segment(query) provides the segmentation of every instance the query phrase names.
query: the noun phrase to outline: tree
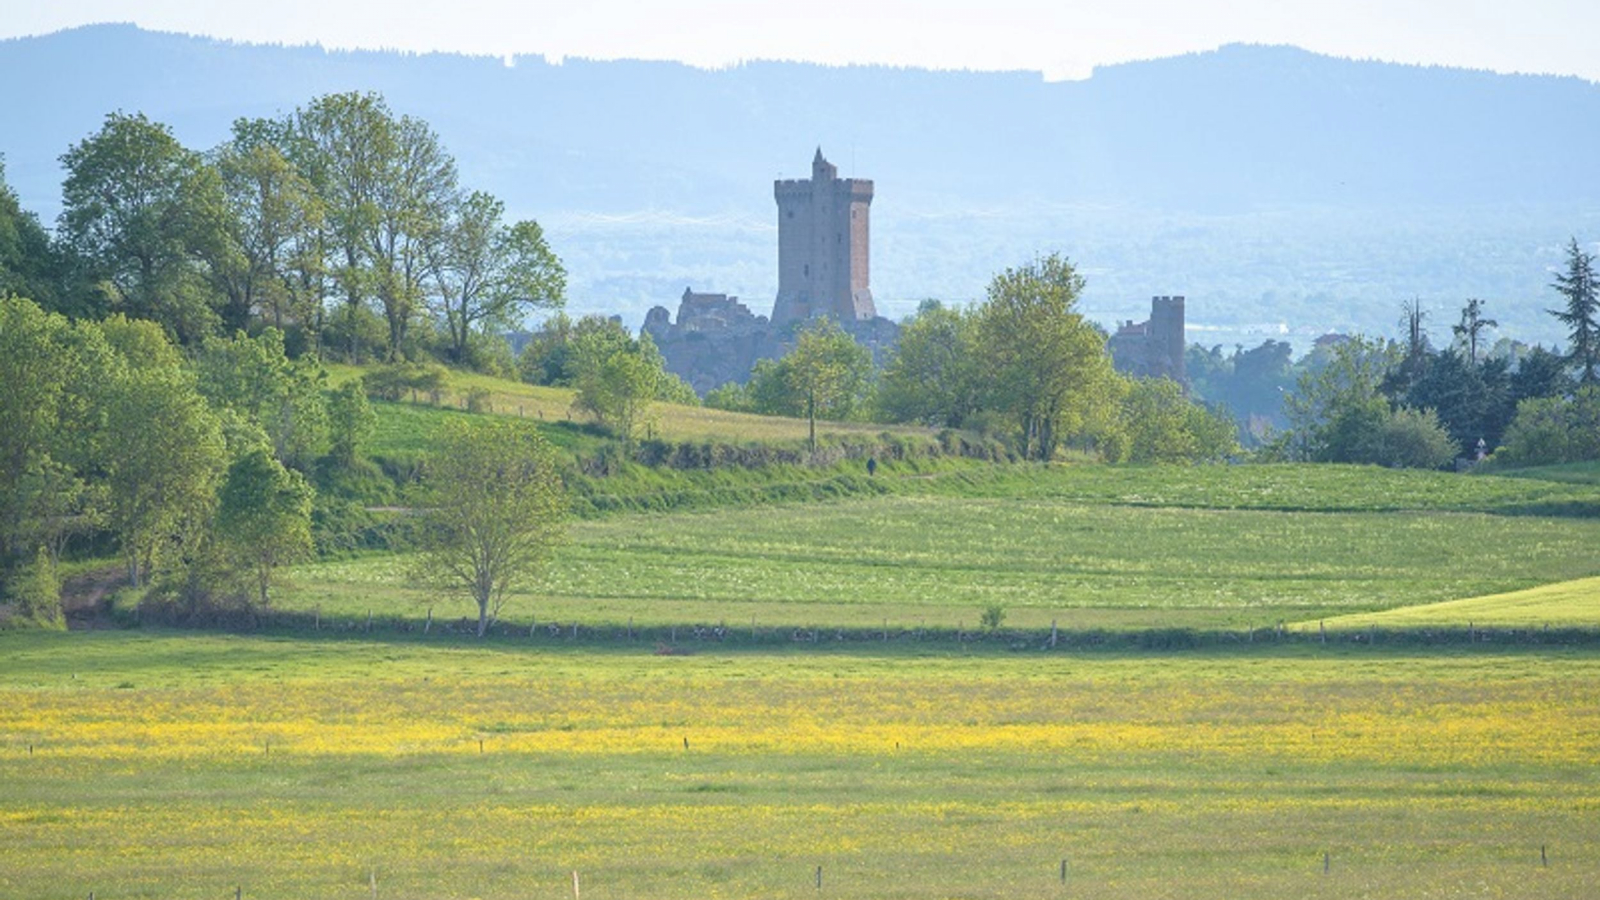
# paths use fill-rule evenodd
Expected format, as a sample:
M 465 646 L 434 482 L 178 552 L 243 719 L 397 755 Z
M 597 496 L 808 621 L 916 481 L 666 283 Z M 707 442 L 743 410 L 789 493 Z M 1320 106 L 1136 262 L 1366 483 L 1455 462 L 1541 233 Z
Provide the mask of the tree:
M 860 407 L 871 384 L 872 364 L 870 352 L 830 318 L 822 317 L 810 321 L 800 331 L 795 348 L 783 359 L 792 396 L 802 400 L 808 423 L 808 440 L 811 451 L 816 451 L 816 419 L 819 411 L 833 419 L 848 419 Z
M 5 181 L 4 158 L 0 155 L 0 298 L 9 295 L 29 298 L 47 310 L 60 311 L 60 264 L 49 236 L 35 215 L 22 209 L 16 195 Z
M 282 148 L 288 141 L 288 124 L 282 121 L 241 119 L 234 122 L 232 139 L 214 152 L 213 158 L 228 205 L 228 237 L 236 252 L 229 257 L 231 264 L 217 267 L 213 275 L 228 299 L 223 314 L 225 328 L 246 329 L 256 309 L 280 331 L 294 321 L 311 330 L 320 327 L 319 315 L 306 290 L 306 274 L 321 266 L 316 238 L 323 224 L 324 207 L 313 186 L 285 156 Z
M 1572 390 L 1571 379 L 1567 371 L 1566 360 L 1558 354 L 1539 346 L 1535 346 L 1518 360 L 1516 368 L 1510 375 L 1511 398 L 1514 405 L 1525 399 L 1563 396 Z
M 325 450 L 328 439 L 327 405 L 324 393 L 326 374 L 315 360 L 290 361 L 285 355 L 283 333 L 271 326 L 253 338 L 240 333 L 229 339 L 210 337 L 203 342 L 195 363 L 198 389 L 215 408 L 232 410 L 266 432 L 278 461 L 304 471 Z
M 347 382 L 334 391 L 328 405 L 328 412 L 331 440 L 331 455 L 337 463 L 346 467 L 353 465 L 362 447 L 370 438 L 377 425 L 377 416 L 370 406 L 362 382 L 353 380 Z
M 437 134 L 422 120 L 404 116 L 391 124 L 392 153 L 380 159 L 376 189 L 377 216 L 374 229 L 368 234 L 368 254 L 373 270 L 373 284 L 388 326 L 388 359 L 392 362 L 402 358 L 410 326 L 424 304 L 434 244 L 442 240 L 449 210 L 455 202 L 458 190 L 455 162 L 439 142 Z
M 1555 396 L 1530 398 L 1519 402 L 1515 417 L 1506 431 L 1503 445 L 1494 452 L 1496 462 L 1520 466 L 1546 465 L 1600 459 L 1600 387 L 1589 386 L 1578 389 L 1572 397 Z
M 1053 253 L 1019 268 L 1006 270 L 994 278 L 977 313 L 978 348 L 984 367 L 987 407 L 1009 416 L 1018 433 L 1024 457 L 1049 461 L 1064 435 L 1089 430 L 1095 423 L 1111 419 L 1111 370 L 1102 335 L 1075 310 L 1084 282 L 1067 259 Z
M 1388 413 L 1389 403 L 1379 391 L 1389 373 L 1398 367 L 1403 358 L 1403 351 L 1398 345 L 1357 336 L 1334 347 L 1326 364 L 1320 368 L 1303 372 L 1298 380 L 1296 390 L 1285 398 L 1285 410 L 1291 426 L 1293 443 L 1291 455 L 1312 461 L 1357 462 L 1364 437 L 1381 425 Z
M 108 524 L 117 537 L 127 564 L 130 582 L 136 586 L 172 549 L 182 549 L 198 538 L 215 502 L 217 482 L 226 462 L 221 424 L 194 387 L 192 376 L 180 368 L 142 368 L 128 365 L 104 390 L 105 429 L 100 454 L 105 464 L 108 493 Z
M 441 239 L 433 245 L 432 269 L 437 286 L 437 303 L 448 332 L 452 359 L 458 363 L 465 362 L 470 334 L 479 326 L 513 327 L 520 324 L 523 316 L 536 310 L 560 308 L 564 304 L 565 274 L 560 261 L 546 243 L 541 227 L 532 221 L 503 224 L 504 203 L 483 192 L 474 192 L 455 205 Z
M 1477 350 L 1480 332 L 1488 328 L 1498 328 L 1499 324 L 1496 320 L 1482 318 L 1483 302 L 1478 299 L 1469 299 L 1462 310 L 1460 322 L 1452 327 L 1452 331 L 1458 340 L 1466 342 L 1468 349 L 1468 361 L 1471 366 L 1477 366 Z
M 633 338 L 614 321 L 593 317 L 606 326 L 578 329 L 573 340 L 570 362 L 574 375 L 572 384 L 576 391 L 573 407 L 594 416 L 598 423 L 609 429 L 627 444 L 631 444 L 637 429 L 648 421 L 650 407 L 681 381 L 665 373 L 664 360 L 648 334 Z
M 1170 463 L 1217 460 L 1237 450 L 1232 422 L 1194 403 L 1185 396 L 1182 387 L 1170 379 L 1130 379 L 1120 404 L 1121 430 L 1126 439 L 1126 461 L 1138 463 Z
M 912 318 L 903 324 L 897 346 L 880 379 L 878 402 L 880 413 L 891 421 L 959 428 L 979 406 L 979 359 L 974 316 L 960 309 L 944 307 L 936 301 L 925 301 Z
M 1400 468 L 1436 469 L 1449 465 L 1458 451 L 1457 443 L 1445 429 L 1434 411 L 1403 408 L 1391 411 L 1386 410 L 1374 429 L 1360 439 L 1350 461 Z
M 466 591 L 478 606 L 477 634 L 481 637 L 501 611 L 508 588 L 536 573 L 562 535 L 566 500 L 552 449 L 532 426 L 516 421 L 462 416 L 445 424 L 424 470 L 429 503 L 421 536 L 423 551 L 421 570 L 452 588 Z
M 295 113 L 290 131 L 288 157 L 314 188 L 323 205 L 324 217 L 320 245 L 329 256 L 325 270 L 343 295 L 346 316 L 354 326 L 372 293 L 374 280 L 368 262 L 369 237 L 376 230 L 379 217 L 379 183 L 384 176 L 385 160 L 395 152 L 392 116 L 379 94 L 351 92 L 321 96 Z M 350 328 L 347 350 L 351 362 L 360 362 L 360 348 L 355 327 Z
M 308 557 L 312 549 L 311 526 L 312 489 L 300 473 L 285 469 L 264 447 L 243 454 L 230 465 L 218 496 L 217 529 L 220 540 L 232 560 L 249 573 L 256 586 L 259 603 L 265 607 L 269 602 L 269 590 L 276 570 L 282 565 Z
M 205 264 L 224 265 L 231 246 L 226 239 L 225 203 L 217 174 L 198 155 L 179 144 L 166 126 L 154 123 L 141 114 L 112 113 L 100 131 L 70 148 L 61 160 L 67 171 L 58 233 L 66 245 L 83 258 L 107 288 L 112 302 L 134 317 L 157 320 L 182 343 L 195 342 L 213 330 L 218 319 L 216 297 L 205 280 Z
M 1552 287 L 1566 300 L 1563 309 L 1547 311 L 1568 327 L 1571 343 L 1567 359 L 1579 370 L 1578 380 L 1581 385 L 1592 385 L 1600 381 L 1597 369 L 1600 365 L 1600 289 L 1594 269 L 1595 256 L 1583 251 L 1574 237 L 1568 246 L 1566 271 L 1556 274 Z

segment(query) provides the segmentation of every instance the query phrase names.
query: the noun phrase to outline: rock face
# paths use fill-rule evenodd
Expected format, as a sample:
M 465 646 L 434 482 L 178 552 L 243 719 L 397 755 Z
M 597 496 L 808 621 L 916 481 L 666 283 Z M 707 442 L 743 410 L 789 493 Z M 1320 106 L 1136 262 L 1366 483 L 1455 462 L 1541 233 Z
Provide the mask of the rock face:
M 796 333 L 809 318 L 830 317 L 872 352 L 875 364 L 882 366 L 898 340 L 899 325 L 876 314 L 871 292 L 868 262 L 869 228 L 868 213 L 874 190 L 871 180 L 838 178 L 836 169 L 817 148 L 810 180 L 775 180 L 774 193 L 779 213 L 779 288 L 771 320 L 754 314 L 735 297 L 684 290 L 675 323 L 668 309 L 659 305 L 648 312 L 642 331 L 650 335 L 664 356 L 667 369 L 687 381 L 700 395 L 729 382 L 744 382 L 759 359 L 780 358 L 794 343 Z
M 1166 377 L 1187 386 L 1185 362 L 1185 298 L 1181 296 L 1158 296 L 1152 298 L 1151 316 L 1148 321 L 1136 323 L 1128 319 L 1106 342 L 1116 370 L 1136 377 L 1153 378 Z

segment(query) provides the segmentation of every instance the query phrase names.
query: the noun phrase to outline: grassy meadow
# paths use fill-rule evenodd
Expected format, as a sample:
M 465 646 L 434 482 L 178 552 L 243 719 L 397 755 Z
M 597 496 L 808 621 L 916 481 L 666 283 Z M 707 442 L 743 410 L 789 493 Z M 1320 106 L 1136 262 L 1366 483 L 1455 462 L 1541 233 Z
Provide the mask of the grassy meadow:
M 807 473 L 712 472 L 709 488 L 725 506 L 652 513 L 614 511 L 575 521 L 549 572 L 509 600 L 510 633 L 482 643 L 444 628 L 470 605 L 428 586 L 406 555 L 365 555 L 297 567 L 273 603 L 285 612 L 319 612 L 325 628 L 242 634 L 134 628 L 67 633 L 0 633 L 0 898 L 76 898 L 365 898 L 418 900 L 571 896 L 574 870 L 585 898 L 1120 898 L 1577 897 L 1600 879 L 1600 656 L 1590 647 L 1242 642 L 1184 651 L 1094 650 L 948 640 L 950 629 L 975 630 L 983 607 L 1002 605 L 1006 628 L 1233 630 L 1358 615 L 1403 617 L 1508 595 L 1568 624 L 1600 626 L 1588 594 L 1600 573 L 1600 485 L 1588 478 L 1469 476 L 1318 466 L 1168 468 L 892 464 L 875 477 L 811 473 L 836 499 L 777 503 L 758 490 Z M 662 654 L 670 628 L 724 622 L 736 634 L 754 625 L 764 642 L 682 640 Z M 838 642 L 827 630 L 883 628 L 889 640 Z M 569 625 L 613 630 L 610 639 L 570 641 Z M 530 615 L 562 632 L 526 637 Z M 822 633 L 817 645 L 784 637 L 809 628 Z M 386 624 L 368 634 L 356 626 L 371 612 Z
M 884 493 L 824 503 L 763 505 L 647 515 L 608 516 L 573 523 L 570 539 L 543 578 L 512 595 L 504 614 L 509 621 L 651 628 L 725 623 L 736 631 L 803 628 L 975 629 L 982 609 L 1002 605 L 1008 626 L 1028 628 L 1251 628 L 1505 592 L 1600 574 L 1600 519 L 1533 515 L 1531 510 L 1583 508 L 1594 501 L 1592 487 L 1543 481 L 1317 466 L 1119 469 L 1099 466 L 958 469 L 921 475 L 887 468 L 867 486 Z M 299 566 L 276 602 L 279 608 L 352 621 L 374 615 L 420 621 L 468 615 L 468 603 L 429 586 L 408 556 L 382 555 Z
M 0 838 L 7 848 L 0 897 L 215 898 L 241 887 L 245 897 L 366 897 L 375 871 L 381 898 L 568 897 L 575 869 L 586 897 L 817 897 L 816 867 L 823 867 L 823 897 L 1576 897 L 1593 885 L 1599 848 L 1600 660 L 1575 652 L 1391 652 L 1301 647 L 1244 655 L 1099 656 L 779 651 L 662 656 L 631 650 L 426 645 L 419 642 L 213 636 L 155 631 L 0 637 Z

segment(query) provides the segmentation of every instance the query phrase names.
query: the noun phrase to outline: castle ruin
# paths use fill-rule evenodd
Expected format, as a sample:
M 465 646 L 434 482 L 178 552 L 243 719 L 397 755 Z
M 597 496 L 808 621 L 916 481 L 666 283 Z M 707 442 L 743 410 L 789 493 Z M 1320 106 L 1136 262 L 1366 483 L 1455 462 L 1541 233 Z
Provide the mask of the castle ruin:
M 838 177 L 837 168 L 826 160 L 819 146 L 812 162 L 812 178 L 774 181 L 779 227 L 778 254 L 779 287 L 771 318 L 755 315 L 735 297 L 684 290 L 675 322 L 666 307 L 657 306 L 648 311 L 643 328 L 660 348 L 668 369 L 702 394 L 731 381 L 744 382 L 759 359 L 781 357 L 792 345 L 799 326 L 813 317 L 828 316 L 873 352 L 875 362 L 881 365 L 898 339 L 899 326 L 877 314 L 871 293 L 869 266 L 869 210 L 874 190 L 872 180 Z
M 1107 341 L 1107 349 L 1111 353 L 1114 367 L 1118 371 L 1131 376 L 1146 378 L 1166 377 L 1181 384 L 1187 385 L 1185 362 L 1185 298 L 1181 296 L 1157 296 L 1152 298 L 1150 319 L 1142 322 L 1125 321 Z

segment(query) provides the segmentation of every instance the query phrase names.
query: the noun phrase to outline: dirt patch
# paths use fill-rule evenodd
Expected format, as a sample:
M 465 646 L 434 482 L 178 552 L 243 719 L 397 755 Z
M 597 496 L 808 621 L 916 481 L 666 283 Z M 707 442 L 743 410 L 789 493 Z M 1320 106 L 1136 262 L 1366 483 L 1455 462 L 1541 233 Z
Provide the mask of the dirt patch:
M 64 580 L 62 591 L 62 606 L 68 629 L 74 630 L 92 630 L 116 627 L 110 616 L 107 601 L 111 594 L 127 583 L 125 570 L 118 565 L 73 576 Z

